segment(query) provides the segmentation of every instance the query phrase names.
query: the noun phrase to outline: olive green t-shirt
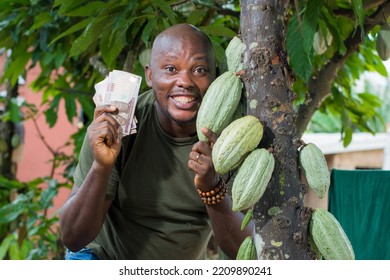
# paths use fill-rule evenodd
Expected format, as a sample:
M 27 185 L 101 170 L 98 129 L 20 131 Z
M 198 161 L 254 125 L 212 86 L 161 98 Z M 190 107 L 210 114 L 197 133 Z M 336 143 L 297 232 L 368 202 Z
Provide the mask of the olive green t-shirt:
M 110 177 L 106 198 L 113 201 L 102 229 L 95 241 L 88 245 L 100 259 L 199 259 L 204 258 L 206 246 L 212 234 L 211 226 L 206 209 L 199 196 L 193 183 L 194 173 L 188 169 L 187 165 L 191 148 L 198 140 L 196 136 L 187 138 L 174 138 L 166 134 L 159 124 L 155 107 L 155 100 L 153 92 L 149 91 L 139 96 L 135 114 L 138 121 L 136 134 L 124 137 L 122 141 L 122 149 L 116 163 L 116 167 Z M 74 176 L 76 185 L 80 186 L 92 165 L 93 157 L 87 140 L 84 144 L 80 154 L 79 163 Z

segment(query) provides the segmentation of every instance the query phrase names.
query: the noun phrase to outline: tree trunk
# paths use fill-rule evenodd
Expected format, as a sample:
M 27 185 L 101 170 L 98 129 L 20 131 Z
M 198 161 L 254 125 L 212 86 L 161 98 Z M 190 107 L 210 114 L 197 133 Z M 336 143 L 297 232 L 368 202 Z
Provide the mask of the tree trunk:
M 15 126 L 13 122 L 9 121 L 4 121 L 1 118 L 0 123 L 0 175 L 1 175 L 9 179 L 15 179 L 16 175 L 16 166 L 12 160 L 13 150 L 12 141 L 12 137 L 15 131 Z M 7 86 L 7 95 L 5 99 L 5 105 L 4 110 L 7 111 L 9 102 L 13 98 L 17 96 L 17 92 L 18 84 L 14 87 Z M 0 114 L 4 114 L 1 111 Z
M 271 150 L 275 158 L 275 169 L 271 180 L 263 196 L 254 208 L 254 217 L 256 229 L 258 255 L 259 259 L 313 259 L 314 255 L 309 248 L 307 240 L 308 222 L 312 212 L 303 206 L 303 196 L 307 189 L 300 181 L 298 161 L 298 149 L 300 142 L 297 137 L 296 124 L 297 113 L 295 112 L 293 104 L 295 96 L 291 89 L 293 76 L 287 61 L 285 46 L 286 29 L 285 22 L 288 0 L 241 0 L 241 13 L 240 32 L 246 48 L 243 59 L 245 72 L 242 76 L 246 91 L 247 114 L 257 116 L 263 123 L 265 127 L 265 134 L 260 145 Z

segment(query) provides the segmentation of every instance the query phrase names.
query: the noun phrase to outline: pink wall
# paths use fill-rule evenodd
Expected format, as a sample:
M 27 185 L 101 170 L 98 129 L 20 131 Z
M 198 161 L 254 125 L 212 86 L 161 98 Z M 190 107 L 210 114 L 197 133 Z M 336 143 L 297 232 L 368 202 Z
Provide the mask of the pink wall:
M 72 146 L 63 147 L 73 133 L 77 131 L 76 122 L 76 118 L 72 124 L 67 119 L 63 102 L 60 105 L 57 122 L 53 128 L 50 128 L 46 122 L 41 103 L 42 94 L 34 92 L 29 87 L 30 83 L 36 78 L 39 73 L 39 68 L 36 67 L 29 71 L 25 84 L 20 86 L 19 91 L 19 95 L 24 98 L 26 102 L 35 104 L 39 112 L 36 118 L 37 125 L 46 142 L 52 149 L 69 155 L 74 151 Z M 25 132 L 24 139 L 24 144 L 21 150 L 20 159 L 17 164 L 17 179 L 24 182 L 40 177 L 50 176 L 51 172 L 51 164 L 52 154 L 43 142 L 33 121 L 29 119 L 24 122 L 24 128 Z M 67 189 L 61 189 L 59 194 L 54 201 L 54 208 L 52 212 L 58 209 L 64 202 L 71 191 Z M 55 178 L 63 182 L 61 175 L 64 169 L 56 169 Z M 0 73 L 1 75 L 3 62 L 0 56 Z

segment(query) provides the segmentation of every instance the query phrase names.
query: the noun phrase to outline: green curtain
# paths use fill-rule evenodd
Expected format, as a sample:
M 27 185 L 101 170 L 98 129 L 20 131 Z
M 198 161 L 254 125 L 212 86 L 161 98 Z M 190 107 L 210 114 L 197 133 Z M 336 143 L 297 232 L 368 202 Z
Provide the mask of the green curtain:
M 378 170 L 332 170 L 331 175 L 331 185 L 329 189 L 329 210 L 336 218 L 339 221 L 350 240 L 354 249 L 357 260 L 390 260 L 390 171 Z

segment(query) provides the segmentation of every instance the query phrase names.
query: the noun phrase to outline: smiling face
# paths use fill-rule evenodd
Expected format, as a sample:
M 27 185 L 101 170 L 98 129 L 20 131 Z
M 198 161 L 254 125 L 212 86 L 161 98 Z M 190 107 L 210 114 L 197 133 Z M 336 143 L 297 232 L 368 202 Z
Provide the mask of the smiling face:
M 153 46 L 150 65 L 146 65 L 146 77 L 148 85 L 152 87 L 157 101 L 157 112 L 160 123 L 165 131 L 169 134 L 176 137 L 182 137 L 194 135 L 196 131 L 195 123 L 197 114 L 201 101 L 209 86 L 215 77 L 215 58 L 211 44 L 205 35 L 190 25 L 182 24 L 170 28 L 159 35 L 156 39 Z

